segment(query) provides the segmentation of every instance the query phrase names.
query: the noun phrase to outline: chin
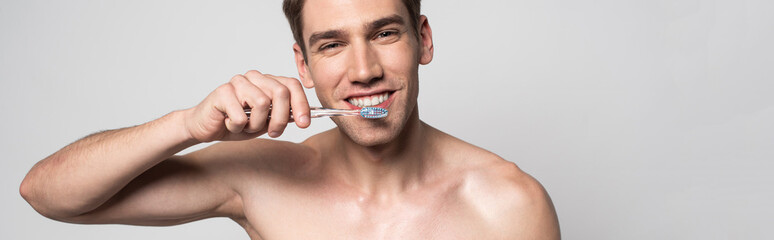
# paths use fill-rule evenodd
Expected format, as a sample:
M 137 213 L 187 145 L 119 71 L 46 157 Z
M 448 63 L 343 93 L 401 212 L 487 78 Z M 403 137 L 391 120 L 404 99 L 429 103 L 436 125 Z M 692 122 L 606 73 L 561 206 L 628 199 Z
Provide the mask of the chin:
M 391 142 L 399 136 L 403 127 L 403 123 L 391 124 L 387 121 L 371 120 L 365 120 L 371 122 L 365 124 L 354 121 L 350 121 L 343 119 L 333 119 L 341 132 L 358 145 L 366 147 L 372 147 L 386 144 Z
M 334 117 L 333 120 L 336 124 L 341 132 L 358 145 L 366 147 L 373 147 L 390 143 L 397 139 L 398 137 L 404 129 L 407 120 L 404 113 L 395 113 L 391 112 L 386 119 L 361 119 L 363 118 Z

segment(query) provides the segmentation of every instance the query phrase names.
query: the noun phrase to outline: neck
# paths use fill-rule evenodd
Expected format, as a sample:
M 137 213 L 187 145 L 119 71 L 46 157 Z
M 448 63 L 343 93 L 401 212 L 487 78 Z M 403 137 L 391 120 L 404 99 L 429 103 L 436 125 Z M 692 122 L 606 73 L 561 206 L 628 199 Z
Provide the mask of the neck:
M 417 186 L 425 176 L 429 158 L 427 154 L 431 151 L 428 132 L 430 128 L 419 120 L 416 108 L 409 118 L 400 135 L 388 143 L 376 146 L 365 147 L 353 142 L 349 137 L 338 131 L 339 152 L 341 155 L 333 158 L 337 160 L 336 175 L 342 177 L 344 182 L 358 189 L 360 193 L 369 196 L 383 196 L 395 195 Z

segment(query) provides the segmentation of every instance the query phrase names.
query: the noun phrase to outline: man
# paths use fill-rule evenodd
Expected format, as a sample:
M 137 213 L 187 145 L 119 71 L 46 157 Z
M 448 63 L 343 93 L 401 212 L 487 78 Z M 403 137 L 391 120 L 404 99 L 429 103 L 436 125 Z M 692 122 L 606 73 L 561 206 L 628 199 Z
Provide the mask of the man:
M 550 199 L 540 184 L 513 164 L 491 153 L 450 136 L 419 120 L 417 107 L 418 65 L 430 63 L 433 56 L 432 32 L 426 17 L 419 15 L 419 1 L 380 0 L 286 0 L 283 6 L 296 39 L 294 51 L 300 79 L 275 76 L 253 71 L 235 77 L 215 90 L 195 107 L 174 112 L 143 125 L 95 134 L 73 143 L 38 163 L 27 175 L 20 188 L 21 195 L 40 213 L 53 219 L 76 223 L 111 223 L 145 225 L 172 225 L 213 217 L 229 217 L 244 227 L 252 239 L 559 239 L 558 221 Z M 309 127 L 310 108 L 301 86 L 315 89 L 323 107 L 350 109 L 372 106 L 388 109 L 389 115 L 381 120 L 347 117 L 332 118 L 338 127 L 313 136 L 300 144 L 255 138 L 265 133 L 274 138 L 281 135 L 291 116 L 299 128 Z M 224 141 L 199 151 L 181 156 L 176 153 L 198 142 Z M 252 110 L 249 119 L 244 112 L 245 107 Z

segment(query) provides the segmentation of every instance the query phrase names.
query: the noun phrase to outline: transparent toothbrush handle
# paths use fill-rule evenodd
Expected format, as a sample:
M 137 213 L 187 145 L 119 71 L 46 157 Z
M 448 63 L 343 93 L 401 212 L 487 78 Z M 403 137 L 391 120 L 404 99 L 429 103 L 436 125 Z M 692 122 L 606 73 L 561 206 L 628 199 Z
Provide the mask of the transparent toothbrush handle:
M 316 107 L 312 107 L 310 110 L 310 118 L 330 117 L 335 116 L 360 116 L 360 110 L 353 110 L 335 109 Z M 250 117 L 251 113 L 251 109 L 245 109 L 244 111 L 248 118 Z M 289 117 L 288 122 L 294 122 L 291 108 Z M 271 108 L 268 110 L 271 111 Z M 268 116 L 271 118 L 271 115 Z

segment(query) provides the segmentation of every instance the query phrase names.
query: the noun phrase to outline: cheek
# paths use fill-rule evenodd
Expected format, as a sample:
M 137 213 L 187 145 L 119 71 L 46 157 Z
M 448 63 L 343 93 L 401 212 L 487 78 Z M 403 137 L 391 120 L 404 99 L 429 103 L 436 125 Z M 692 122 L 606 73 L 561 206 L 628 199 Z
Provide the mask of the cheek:
M 319 61 L 315 64 L 310 66 L 310 77 L 311 75 L 315 86 L 315 89 L 318 94 L 322 93 L 326 93 L 326 94 L 319 96 L 327 96 L 328 93 L 334 90 L 334 89 L 339 83 L 339 79 L 342 79 L 342 74 L 344 74 L 344 69 L 336 66 L 341 66 L 341 63 L 336 60 L 332 59 L 327 59 L 323 61 Z
M 335 75 L 335 69 L 328 66 L 333 65 L 325 61 L 317 61 L 317 63 L 310 66 L 310 74 L 317 88 L 321 87 L 325 87 L 331 85 L 330 79 Z
M 401 76 L 408 77 L 413 77 L 413 73 L 415 73 L 417 68 L 418 63 L 417 59 L 418 55 L 417 56 L 415 49 L 411 45 L 407 44 L 402 44 L 386 49 L 380 54 L 381 60 L 383 66 L 387 72 L 392 72 Z

